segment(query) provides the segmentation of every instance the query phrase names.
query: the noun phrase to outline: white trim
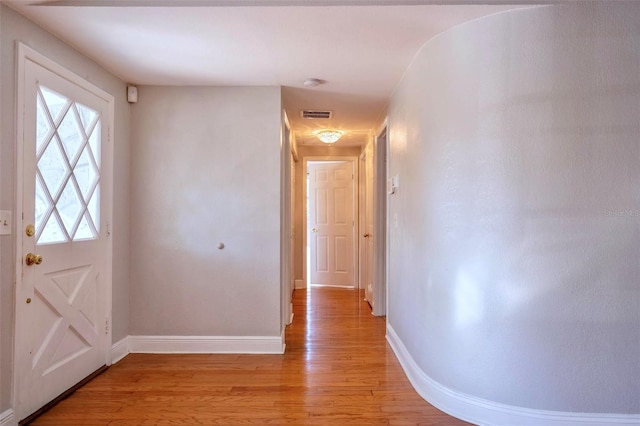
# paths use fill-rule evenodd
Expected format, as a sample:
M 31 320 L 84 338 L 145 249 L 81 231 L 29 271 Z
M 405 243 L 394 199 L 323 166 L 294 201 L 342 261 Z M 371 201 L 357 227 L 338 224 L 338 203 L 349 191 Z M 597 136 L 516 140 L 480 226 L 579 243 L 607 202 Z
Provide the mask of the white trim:
M 379 137 L 382 132 L 386 130 L 388 133 L 389 125 L 389 117 L 387 116 L 379 126 L 377 130 L 374 132 L 375 138 Z
M 106 103 L 114 103 L 114 97 L 110 94 L 89 81 L 47 57 L 25 44 L 18 41 L 17 43 L 18 51 L 18 59 L 22 61 L 25 60 L 30 60 L 74 84 L 75 84 L 90 92 L 96 96 L 102 98 Z M 24 63 L 20 65 L 23 67 Z
M 503 404 L 461 393 L 446 387 L 434 380 L 421 370 L 391 326 L 387 324 L 387 339 L 408 378 L 415 389 L 425 400 L 441 410 L 453 416 L 478 425 L 513 426 L 545 426 L 624 425 L 629 426 L 640 425 L 640 414 L 615 414 L 563 412 L 531 409 Z
M 373 300 L 372 313 L 376 316 L 382 316 L 387 315 L 387 303 L 389 268 L 388 260 L 389 234 L 390 228 L 389 223 L 389 199 L 386 188 L 387 184 L 389 163 L 389 132 L 388 117 L 384 122 L 373 141 L 373 162 L 374 173 L 373 190 L 373 232 L 374 236 L 373 243 Z
M 8 409 L 0 414 L 0 426 L 13 426 L 18 424 L 14 418 L 14 413 L 12 409 Z
M 283 354 L 285 349 L 284 333 L 280 336 L 129 336 L 129 353 L 173 353 L 177 354 L 194 353 L 208 353 L 212 354 L 219 353 L 254 354 Z
M 318 284 L 312 283 L 311 282 L 310 287 L 325 287 L 339 289 L 346 289 L 350 290 L 357 289 L 357 286 L 340 285 L 324 284 Z
M 296 279 L 295 282 L 295 289 L 302 289 L 306 288 L 306 285 L 305 280 L 300 279 Z
M 112 364 L 115 364 L 121 360 L 130 353 L 129 347 L 130 347 L 129 341 L 130 337 L 127 336 L 112 345 L 111 356 L 111 360 Z
M 292 297 L 294 289 L 293 256 L 293 242 L 292 237 L 293 233 L 292 184 L 292 173 L 291 166 L 292 162 L 291 149 L 291 143 L 292 133 L 286 111 L 283 109 L 281 113 L 281 132 L 280 137 L 281 147 L 280 194 L 280 260 L 280 287 L 281 303 L 280 307 L 281 319 L 281 328 L 283 332 L 286 326 L 290 324 Z

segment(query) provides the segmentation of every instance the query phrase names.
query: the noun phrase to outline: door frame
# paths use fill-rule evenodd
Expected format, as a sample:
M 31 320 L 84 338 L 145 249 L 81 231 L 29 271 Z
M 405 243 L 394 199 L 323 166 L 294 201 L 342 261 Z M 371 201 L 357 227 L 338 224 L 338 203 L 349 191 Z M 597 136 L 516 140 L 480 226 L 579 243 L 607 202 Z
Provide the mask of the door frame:
M 354 224 L 353 229 L 353 251 L 354 289 L 358 289 L 359 265 L 359 254 L 357 237 L 359 234 L 359 224 L 357 219 L 359 216 L 359 208 L 358 204 L 359 194 L 359 177 L 358 156 L 305 156 L 303 159 L 303 192 L 302 196 L 303 212 L 302 230 L 303 234 L 303 276 L 305 284 L 305 288 L 309 289 L 309 273 L 307 266 L 309 252 L 307 244 L 308 236 L 307 224 L 308 220 L 308 208 L 307 204 L 308 190 L 308 162 L 335 161 L 348 161 L 352 163 L 353 171 L 353 220 Z
M 387 117 L 374 135 L 374 165 L 374 184 L 373 193 L 374 201 L 373 205 L 374 209 L 374 241 L 373 256 L 374 304 L 372 312 L 374 316 L 388 316 L 387 308 L 389 265 L 388 261 L 389 257 L 389 234 L 388 195 L 387 186 L 389 178 L 388 174 L 389 164 L 389 121 Z
M 291 323 L 293 319 L 292 295 L 294 287 L 293 282 L 293 265 L 291 261 L 292 249 L 293 245 L 291 228 L 293 223 L 292 200 L 292 183 L 291 168 L 293 152 L 292 147 L 292 143 L 294 137 L 286 111 L 282 109 L 281 114 L 281 188 L 280 206 L 281 210 L 280 219 L 281 230 L 280 231 L 280 270 L 281 292 L 281 330 L 283 341 L 284 342 L 285 335 L 284 331 L 285 327 Z
M 366 286 L 364 272 L 366 268 L 365 247 L 362 237 L 361 230 L 366 233 L 366 214 L 368 213 L 366 207 L 366 161 L 368 160 L 367 156 L 366 145 L 365 145 L 362 152 L 358 158 L 359 169 L 358 174 L 359 181 L 358 184 L 358 227 L 359 232 L 357 233 L 358 247 L 358 288 L 366 290 Z M 371 134 L 367 137 L 371 140 Z
M 102 99 L 107 102 L 107 115 L 104 119 L 108 137 L 102 152 L 106 154 L 101 156 L 101 170 L 110 170 L 109 177 L 105 179 L 101 178 L 101 197 L 107 202 L 104 212 L 106 216 L 106 241 L 104 290 L 105 298 L 105 330 L 107 347 L 105 357 L 105 365 L 111 365 L 112 357 L 112 301 L 113 240 L 112 236 L 113 210 L 113 136 L 115 104 L 113 96 L 78 75 L 26 45 L 18 41 L 16 45 L 16 118 L 15 145 L 16 149 L 15 166 L 15 234 L 14 238 L 15 256 L 15 289 L 22 285 L 23 252 L 22 245 L 22 232 L 24 228 L 23 214 L 24 156 L 24 148 L 23 137 L 25 124 L 24 119 L 25 96 L 24 91 L 24 79 L 27 61 L 31 61 Z M 14 347 L 12 365 L 13 370 L 11 403 L 14 408 L 15 417 L 21 419 L 31 413 L 23 413 L 18 398 L 19 384 L 18 375 L 19 357 L 17 339 L 19 335 L 17 316 L 18 302 L 18 292 L 14 291 L 13 343 Z

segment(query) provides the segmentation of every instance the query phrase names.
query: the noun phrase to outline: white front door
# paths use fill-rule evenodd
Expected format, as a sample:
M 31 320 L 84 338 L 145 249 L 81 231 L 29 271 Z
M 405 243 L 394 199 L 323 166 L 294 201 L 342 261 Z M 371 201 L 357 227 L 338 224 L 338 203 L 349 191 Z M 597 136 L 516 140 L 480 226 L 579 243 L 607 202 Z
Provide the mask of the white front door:
M 308 162 L 308 222 L 307 226 L 309 247 L 310 284 L 354 287 L 356 283 L 354 271 L 354 169 L 352 161 Z
M 22 201 L 22 219 L 19 223 L 18 250 L 22 260 L 22 269 L 16 292 L 16 394 L 19 419 L 25 418 L 107 363 L 111 339 L 109 327 L 110 305 L 110 245 L 108 241 L 108 207 L 111 203 L 109 183 L 111 163 L 107 128 L 110 121 L 109 102 L 27 58 L 23 62 L 22 91 L 23 114 L 22 119 L 23 136 L 21 157 L 22 184 L 20 188 Z

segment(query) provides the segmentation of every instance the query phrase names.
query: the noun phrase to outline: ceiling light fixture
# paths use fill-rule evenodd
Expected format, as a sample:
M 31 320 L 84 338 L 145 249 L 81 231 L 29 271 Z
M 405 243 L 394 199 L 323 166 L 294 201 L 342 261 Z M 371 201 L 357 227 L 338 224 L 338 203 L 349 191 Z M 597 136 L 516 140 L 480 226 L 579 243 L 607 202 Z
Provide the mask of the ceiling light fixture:
M 335 130 L 319 130 L 313 133 L 324 143 L 331 144 L 336 142 L 344 135 L 345 131 Z

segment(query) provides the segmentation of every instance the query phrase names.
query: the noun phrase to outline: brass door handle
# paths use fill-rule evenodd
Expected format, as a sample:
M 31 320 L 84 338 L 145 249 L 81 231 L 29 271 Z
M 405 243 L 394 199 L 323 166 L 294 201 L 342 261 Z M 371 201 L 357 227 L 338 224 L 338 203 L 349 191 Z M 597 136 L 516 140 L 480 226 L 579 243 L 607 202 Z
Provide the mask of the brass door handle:
M 316 228 L 312 228 L 312 230 L 310 230 L 314 233 L 317 233 L 318 232 Z
M 26 265 L 30 266 L 36 264 L 34 265 L 39 265 L 41 264 L 43 260 L 42 256 L 31 253 L 28 253 L 25 257 L 25 261 Z
M 365 237 L 363 238 L 369 238 L 370 236 L 370 234 L 369 233 L 365 233 L 363 236 Z

